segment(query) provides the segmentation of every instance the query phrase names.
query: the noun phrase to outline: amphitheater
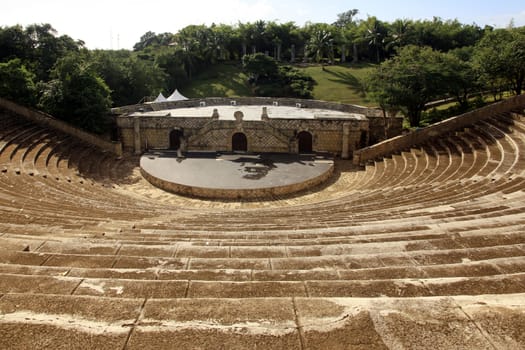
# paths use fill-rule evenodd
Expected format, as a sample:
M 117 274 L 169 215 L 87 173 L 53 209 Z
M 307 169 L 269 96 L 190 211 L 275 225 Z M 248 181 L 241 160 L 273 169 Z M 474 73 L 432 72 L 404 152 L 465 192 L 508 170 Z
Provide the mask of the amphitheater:
M 328 182 L 295 195 L 256 200 L 203 200 L 169 194 L 154 187 L 141 177 L 136 156 L 119 157 L 59 130 L 24 118 L 20 108 L 0 109 L 0 348 L 11 349 L 265 349 L 525 349 L 525 96 L 518 96 L 419 131 L 353 152 L 354 161 L 336 160 L 334 173 Z

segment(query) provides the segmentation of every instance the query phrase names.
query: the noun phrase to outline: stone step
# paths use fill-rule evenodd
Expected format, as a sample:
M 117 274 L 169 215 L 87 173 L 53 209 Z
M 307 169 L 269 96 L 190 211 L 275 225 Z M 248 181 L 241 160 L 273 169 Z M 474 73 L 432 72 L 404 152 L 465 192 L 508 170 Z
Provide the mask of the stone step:
M 401 257 L 390 259 L 392 266 L 365 267 L 300 270 L 279 270 L 227 269 L 203 269 L 197 270 L 187 269 L 181 270 L 166 268 L 162 266 L 145 268 L 100 268 L 39 266 L 12 264 L 0 264 L 0 273 L 26 275 L 62 276 L 84 278 L 122 279 L 141 280 L 177 280 L 222 281 L 297 281 L 320 280 L 364 280 L 391 279 L 416 279 L 450 277 L 478 277 L 517 273 L 525 271 L 525 261 L 521 255 L 514 257 L 496 258 L 479 261 L 464 261 L 460 263 L 427 265 L 416 265 L 413 260 Z M 388 259 L 382 259 L 384 264 Z
M 525 273 L 495 275 L 495 276 L 410 279 L 362 280 L 318 280 L 296 281 L 216 281 L 182 280 L 153 280 L 103 279 L 51 276 L 0 274 L 0 294 L 11 293 L 24 293 L 76 295 L 87 295 L 109 297 L 140 298 L 255 298 L 288 297 L 399 297 L 498 294 L 525 293 Z
M 449 349 L 453 348 L 476 349 L 517 349 L 525 347 L 523 333 L 525 305 L 525 294 L 413 298 L 310 298 L 184 299 L 137 299 L 52 295 L 32 295 L 9 293 L 0 298 L 0 327 L 4 342 L 11 349 L 43 348 L 51 344 L 56 348 L 119 348 L 134 349 L 153 348 L 158 349 L 187 348 L 252 348 L 256 343 L 258 348 L 305 349 L 347 348 L 352 349 L 426 348 Z

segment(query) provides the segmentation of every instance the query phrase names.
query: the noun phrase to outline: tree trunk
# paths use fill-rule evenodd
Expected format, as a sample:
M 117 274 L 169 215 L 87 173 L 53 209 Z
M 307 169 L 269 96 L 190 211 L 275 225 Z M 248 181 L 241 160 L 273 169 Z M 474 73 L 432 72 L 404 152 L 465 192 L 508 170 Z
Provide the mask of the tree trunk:
M 345 63 L 346 61 L 346 45 L 343 44 L 341 47 L 341 63 Z
M 308 55 L 307 57 L 308 49 L 306 45 L 304 48 L 304 51 L 303 62 L 306 62 L 304 63 L 308 62 Z
M 420 125 L 421 114 L 421 110 L 417 109 L 408 109 L 408 111 L 407 112 L 411 128 L 412 127 L 419 127 Z
M 354 41 L 353 46 L 353 63 L 358 63 L 358 52 L 357 45 Z
M 520 95 L 522 92 L 523 85 L 525 78 L 525 76 L 520 76 L 517 78 L 516 85 L 516 90 L 515 88 L 516 95 Z

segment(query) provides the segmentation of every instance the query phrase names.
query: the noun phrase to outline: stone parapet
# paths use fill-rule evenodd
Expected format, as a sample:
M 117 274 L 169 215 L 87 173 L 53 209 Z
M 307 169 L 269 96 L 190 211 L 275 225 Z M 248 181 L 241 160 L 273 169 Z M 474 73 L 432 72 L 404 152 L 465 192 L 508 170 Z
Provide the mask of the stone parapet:
M 219 97 L 208 97 L 210 98 L 183 100 L 185 101 L 168 101 L 153 103 L 139 104 L 113 108 L 112 113 L 118 115 L 125 115 L 137 112 L 142 112 L 182 108 L 210 106 L 233 105 L 240 106 L 244 105 L 279 106 L 283 106 L 303 108 L 315 108 L 339 111 L 347 113 L 356 113 L 365 115 L 367 117 L 382 117 L 382 111 L 378 108 L 371 108 L 362 106 L 317 100 L 288 98 L 256 97 L 237 97 L 233 98 Z
M 425 142 L 440 135 L 456 131 L 480 121 L 484 120 L 499 114 L 506 113 L 525 108 L 525 95 L 519 95 L 510 98 L 458 116 L 450 118 L 424 128 L 418 129 L 405 135 L 395 137 L 371 146 L 356 150 L 353 155 L 353 161 L 355 165 L 367 163 L 367 161 L 386 156 L 404 149 L 406 149 Z

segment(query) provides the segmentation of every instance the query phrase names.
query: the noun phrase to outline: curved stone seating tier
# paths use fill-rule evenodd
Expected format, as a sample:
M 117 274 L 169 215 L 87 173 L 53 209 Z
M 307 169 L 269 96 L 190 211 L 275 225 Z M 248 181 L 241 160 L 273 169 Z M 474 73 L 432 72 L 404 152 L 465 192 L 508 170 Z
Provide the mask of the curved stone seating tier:
M 245 200 L 204 200 L 174 195 L 154 187 L 141 177 L 137 157 L 119 159 L 66 135 L 0 113 L 0 219 L 0 331 L 2 343 L 13 349 L 54 347 L 81 348 L 254 348 L 321 349 L 330 348 L 369 349 L 418 348 L 525 349 L 525 119 L 518 113 L 498 115 L 468 127 L 359 167 L 337 160 L 331 180 L 295 195 Z

